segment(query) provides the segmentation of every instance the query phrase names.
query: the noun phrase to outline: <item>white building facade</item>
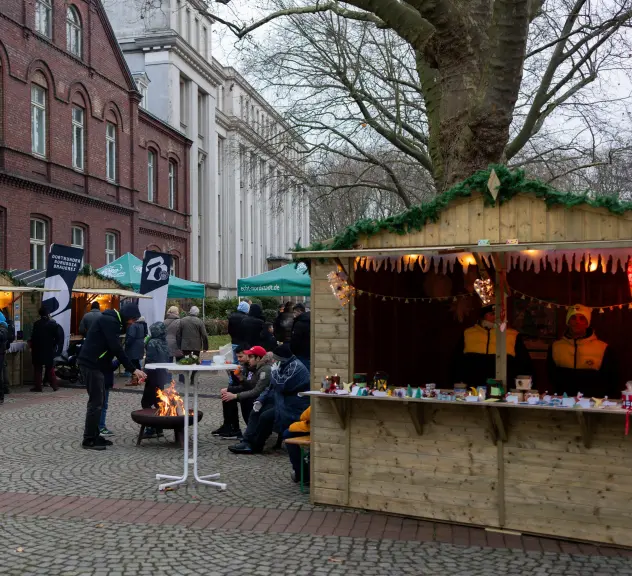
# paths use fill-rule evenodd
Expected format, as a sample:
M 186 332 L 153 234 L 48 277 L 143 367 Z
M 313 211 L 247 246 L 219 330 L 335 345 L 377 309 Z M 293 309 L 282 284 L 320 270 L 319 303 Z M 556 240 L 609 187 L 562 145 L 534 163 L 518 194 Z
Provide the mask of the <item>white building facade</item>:
M 277 266 L 287 259 L 287 251 L 299 241 L 304 244 L 309 243 L 309 201 L 301 176 L 305 147 L 279 115 L 233 68 L 224 66 L 212 56 L 211 19 L 205 15 L 204 4 L 196 0 L 164 0 L 148 3 L 135 0 L 104 0 L 104 4 L 129 67 L 144 97 L 141 105 L 149 112 L 183 132 L 193 141 L 189 171 L 190 184 L 191 244 L 189 263 L 192 279 L 210 284 L 218 296 L 236 295 L 237 278 L 258 274 Z

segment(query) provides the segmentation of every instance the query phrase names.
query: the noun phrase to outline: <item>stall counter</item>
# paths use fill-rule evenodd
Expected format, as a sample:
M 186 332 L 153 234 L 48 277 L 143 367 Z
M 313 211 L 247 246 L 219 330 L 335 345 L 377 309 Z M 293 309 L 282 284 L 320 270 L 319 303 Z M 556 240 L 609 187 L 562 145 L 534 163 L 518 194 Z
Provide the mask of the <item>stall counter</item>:
M 313 391 L 305 394 L 312 397 L 312 448 L 311 495 L 314 503 L 367 509 L 416 517 L 632 547 L 632 488 L 628 480 L 632 444 L 625 435 L 626 411 L 620 408 L 574 408 L 516 405 L 502 403 L 442 401 L 430 399 L 343 396 Z

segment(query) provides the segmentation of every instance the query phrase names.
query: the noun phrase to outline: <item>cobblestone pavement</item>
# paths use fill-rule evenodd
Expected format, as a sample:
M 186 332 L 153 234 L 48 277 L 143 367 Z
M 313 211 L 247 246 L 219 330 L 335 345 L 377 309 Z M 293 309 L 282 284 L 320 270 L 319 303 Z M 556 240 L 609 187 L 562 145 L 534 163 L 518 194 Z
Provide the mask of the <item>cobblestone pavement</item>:
M 270 447 L 264 456 L 234 456 L 227 451 L 228 442 L 211 437 L 209 431 L 220 424 L 220 404 L 217 398 L 222 378 L 206 378 L 200 408 L 206 413 L 201 423 L 200 467 L 203 474 L 218 470 L 229 487 L 226 491 L 190 485 L 164 494 L 157 490 L 156 472 L 177 473 L 182 469 L 182 449 L 152 440 L 135 447 L 138 429 L 128 415 L 141 404 L 139 394 L 128 389 L 111 393 L 108 426 L 115 431 L 114 446 L 101 454 L 80 449 L 86 399 L 85 390 L 48 391 L 41 395 L 13 392 L 0 407 L 0 575 L 13 575 L 171 576 L 179 574 L 265 576 L 285 575 L 339 575 L 544 576 L 557 574 L 585 576 L 632 575 L 632 558 L 627 551 L 491 532 L 478 529 L 397 518 L 378 514 L 335 511 L 313 506 L 289 479 L 287 455 Z

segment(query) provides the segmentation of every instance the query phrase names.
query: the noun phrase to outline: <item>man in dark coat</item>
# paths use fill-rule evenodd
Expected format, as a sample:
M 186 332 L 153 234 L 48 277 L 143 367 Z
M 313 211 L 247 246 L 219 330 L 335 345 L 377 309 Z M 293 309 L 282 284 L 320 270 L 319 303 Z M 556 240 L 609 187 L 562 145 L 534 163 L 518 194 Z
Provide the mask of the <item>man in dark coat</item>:
M 8 387 L 8 383 L 5 380 L 5 373 L 4 366 L 6 349 L 10 339 L 9 334 L 8 324 L 4 315 L 0 311 L 0 404 L 4 404 L 5 386 Z
M 63 332 L 55 321 L 50 318 L 48 310 L 44 307 L 40 307 L 39 312 L 40 317 L 34 324 L 30 344 L 32 356 L 32 362 L 34 369 L 34 387 L 30 389 L 33 392 L 42 392 L 42 369 L 46 370 L 46 376 L 53 390 L 57 391 L 58 387 L 54 370 L 54 358 L 63 346 Z
M 261 345 L 261 333 L 263 329 L 265 320 L 261 308 L 258 304 L 251 304 L 247 317 L 243 318 L 241 325 L 242 333 L 245 343 L 250 347 Z
M 305 366 L 309 373 L 310 367 L 310 345 L 311 341 L 310 332 L 310 314 L 302 303 L 298 303 L 293 307 L 294 319 L 294 323 L 292 329 L 290 344 L 290 348 L 292 352 Z
M 113 443 L 99 435 L 99 423 L 105 395 L 104 372 L 113 369 L 112 361 L 115 356 L 126 370 L 134 374 L 139 381 L 144 381 L 146 377 L 145 373 L 134 366 L 125 353 L 121 343 L 120 336 L 125 333 L 127 326 L 131 324 L 141 316 L 138 306 L 133 303 L 126 303 L 121 306 L 120 312 L 116 310 L 106 310 L 96 321 L 89 332 L 80 351 L 78 362 L 89 395 L 82 446 L 87 449 L 102 450 Z
M 245 344 L 244 343 L 242 324 L 243 320 L 247 317 L 250 307 L 248 303 L 243 301 L 238 304 L 237 310 L 231 313 L 228 319 L 228 333 L 231 337 L 231 342 L 234 350 L 237 346 Z
M 98 302 L 94 301 L 91 306 L 91 310 L 84 315 L 80 323 L 79 330 L 79 334 L 85 337 L 94 322 L 101 314 L 100 307 Z
M 281 307 L 277 316 L 274 322 L 274 334 L 277 341 L 281 343 L 286 343 L 290 341 L 294 319 L 291 302 L 286 302 L 284 306 Z

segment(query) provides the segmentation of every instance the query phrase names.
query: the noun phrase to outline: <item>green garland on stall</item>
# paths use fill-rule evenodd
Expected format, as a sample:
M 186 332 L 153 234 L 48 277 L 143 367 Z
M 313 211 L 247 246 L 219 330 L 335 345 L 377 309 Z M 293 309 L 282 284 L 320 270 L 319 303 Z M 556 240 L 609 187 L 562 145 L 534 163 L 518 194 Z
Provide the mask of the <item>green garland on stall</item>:
M 26 282 L 25 282 L 20 279 L 16 278 L 14 274 L 9 270 L 4 269 L 0 269 L 0 275 L 4 276 L 11 280 L 14 286 L 27 286 Z
M 549 206 L 564 206 L 569 208 L 585 204 L 594 207 L 603 207 L 616 214 L 621 214 L 632 209 L 632 202 L 623 202 L 611 196 L 594 198 L 590 196 L 588 190 L 581 194 L 563 193 L 540 181 L 527 178 L 523 170 L 511 170 L 505 165 L 491 165 L 487 170 L 480 170 L 467 179 L 439 195 L 429 202 L 414 206 L 401 213 L 381 220 L 367 219 L 359 220 L 329 241 L 325 242 L 315 242 L 307 247 L 296 246 L 295 251 L 347 250 L 353 248 L 362 236 L 373 236 L 384 231 L 401 235 L 420 230 L 428 223 L 437 222 L 443 210 L 453 201 L 460 198 L 471 197 L 473 193 L 482 193 L 485 204 L 492 206 L 496 203 L 488 190 L 487 185 L 492 169 L 496 172 L 500 182 L 497 200 L 500 204 L 508 201 L 518 194 L 532 194 L 541 199 Z
M 79 270 L 78 275 L 83 276 L 95 276 L 101 279 L 113 282 L 117 286 L 122 289 L 130 289 L 126 286 L 117 281 L 116 279 L 105 276 L 99 273 L 98 270 L 93 267 L 89 264 L 86 264 Z

